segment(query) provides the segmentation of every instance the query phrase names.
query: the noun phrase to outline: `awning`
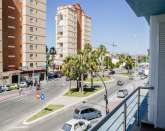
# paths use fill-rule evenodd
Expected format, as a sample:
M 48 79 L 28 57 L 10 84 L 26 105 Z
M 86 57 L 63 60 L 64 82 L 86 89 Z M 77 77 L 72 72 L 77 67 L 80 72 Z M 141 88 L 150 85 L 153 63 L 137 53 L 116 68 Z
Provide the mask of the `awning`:
M 159 15 L 165 13 L 165 0 L 126 0 L 127 2 L 138 17 L 142 16 L 146 17 L 146 18 L 149 22 L 149 17 L 155 15 Z

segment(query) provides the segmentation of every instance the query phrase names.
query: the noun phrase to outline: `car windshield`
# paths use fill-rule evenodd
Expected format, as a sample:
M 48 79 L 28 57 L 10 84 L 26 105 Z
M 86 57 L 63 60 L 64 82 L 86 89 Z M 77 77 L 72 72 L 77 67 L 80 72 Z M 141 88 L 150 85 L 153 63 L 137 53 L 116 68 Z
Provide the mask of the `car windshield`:
M 77 109 L 75 109 L 75 114 L 79 114 L 80 111 Z
M 66 124 L 63 126 L 63 130 L 66 131 L 71 131 L 71 128 L 72 126 L 68 124 Z
M 119 90 L 119 92 L 123 92 L 123 90 Z

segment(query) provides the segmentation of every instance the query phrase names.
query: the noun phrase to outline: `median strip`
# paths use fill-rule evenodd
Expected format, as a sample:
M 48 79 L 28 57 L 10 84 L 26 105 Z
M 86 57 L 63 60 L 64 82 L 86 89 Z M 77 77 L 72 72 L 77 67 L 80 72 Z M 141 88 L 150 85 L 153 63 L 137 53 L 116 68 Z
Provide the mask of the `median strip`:
M 39 112 L 35 114 L 26 121 L 27 122 L 31 122 L 42 117 L 47 115 L 60 109 L 64 107 L 64 105 L 59 105 L 51 104 L 47 106 Z
M 78 97 L 86 97 L 91 95 L 104 89 L 100 87 L 101 88 L 84 88 L 83 92 L 78 91 L 77 88 L 73 88 L 69 90 L 69 91 L 64 94 L 64 96 Z

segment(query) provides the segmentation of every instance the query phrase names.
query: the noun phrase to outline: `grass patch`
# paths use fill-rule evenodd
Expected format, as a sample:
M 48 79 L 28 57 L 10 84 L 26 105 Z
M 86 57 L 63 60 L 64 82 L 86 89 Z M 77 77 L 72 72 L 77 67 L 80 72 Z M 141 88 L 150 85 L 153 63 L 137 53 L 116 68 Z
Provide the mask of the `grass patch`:
M 73 88 L 69 91 L 65 93 L 65 96 L 80 97 L 85 97 L 97 92 L 101 90 L 103 90 L 103 88 L 99 87 L 101 88 L 84 88 L 84 89 L 83 93 L 79 92 L 78 90 L 77 92 L 77 88 Z
M 63 105 L 57 105 L 51 104 L 49 105 L 36 114 L 32 116 L 32 117 L 27 120 L 27 122 L 30 122 L 35 120 L 46 115 L 59 109 L 65 106 Z
M 101 82 L 101 81 L 99 77 L 93 77 L 93 82 Z M 111 77 L 102 77 L 103 81 L 107 81 L 111 80 Z M 84 82 L 91 82 L 91 78 L 89 78 L 91 77 L 87 78 Z
M 127 72 L 123 72 L 125 73 L 119 73 L 119 74 L 127 76 L 129 76 L 131 75 Z

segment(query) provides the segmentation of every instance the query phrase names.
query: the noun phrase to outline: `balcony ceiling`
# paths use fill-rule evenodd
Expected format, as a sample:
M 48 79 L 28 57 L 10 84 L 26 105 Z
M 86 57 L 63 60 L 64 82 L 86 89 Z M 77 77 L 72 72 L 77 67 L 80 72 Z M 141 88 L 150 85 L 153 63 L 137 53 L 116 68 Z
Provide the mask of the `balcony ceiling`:
M 165 0 L 126 0 L 127 2 L 138 17 L 143 16 L 147 18 L 148 20 L 149 18 L 149 17 L 153 15 L 157 15 L 165 13 Z

